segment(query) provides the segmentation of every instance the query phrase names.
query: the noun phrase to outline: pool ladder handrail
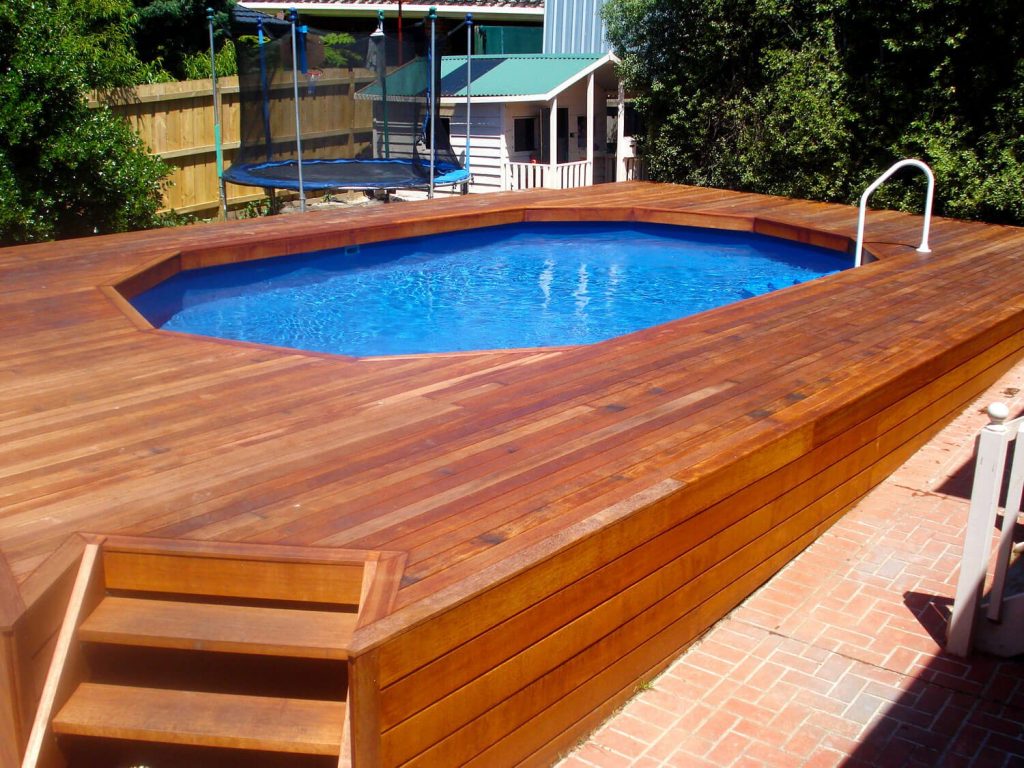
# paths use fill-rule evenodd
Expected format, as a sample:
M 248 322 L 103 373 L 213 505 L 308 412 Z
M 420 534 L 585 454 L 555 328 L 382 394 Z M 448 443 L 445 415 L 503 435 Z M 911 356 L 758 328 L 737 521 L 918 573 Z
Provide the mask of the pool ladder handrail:
M 854 267 L 861 267 L 867 201 L 871 194 L 897 171 L 908 166 L 918 168 L 924 172 L 928 181 L 926 196 L 923 227 L 921 244 L 916 250 L 921 253 L 930 253 L 929 242 L 930 224 L 934 195 L 935 178 L 931 168 L 921 160 L 911 158 L 898 161 L 880 176 L 865 190 L 860 199 Z

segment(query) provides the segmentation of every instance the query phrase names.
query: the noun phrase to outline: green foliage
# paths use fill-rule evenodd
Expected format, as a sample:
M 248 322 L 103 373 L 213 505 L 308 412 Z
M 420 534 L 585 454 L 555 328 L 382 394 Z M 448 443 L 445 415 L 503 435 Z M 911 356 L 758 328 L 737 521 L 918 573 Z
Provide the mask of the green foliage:
M 919 156 L 934 167 L 937 177 L 937 211 L 947 215 L 1024 225 L 1024 4 L 1016 0 L 860 0 L 610 0 L 604 9 L 611 41 L 623 60 L 622 74 L 648 127 L 637 143 L 655 179 L 852 203 L 867 184 L 899 157 Z M 909 183 L 885 185 L 874 199 L 881 204 L 916 210 L 922 205 L 921 180 L 914 178 Z
M 337 32 L 324 34 L 322 38 L 324 45 L 324 62 L 327 67 L 340 68 L 351 66 L 351 62 L 355 61 L 359 58 L 352 47 L 355 43 L 355 37 L 348 33 Z
M 209 49 L 185 56 L 182 61 L 182 67 L 185 79 L 194 80 L 211 78 L 211 69 Z M 226 39 L 221 47 L 215 54 L 216 69 L 218 77 L 238 74 L 235 46 L 231 39 Z
M 160 199 L 160 186 L 167 170 L 161 161 L 151 158 L 126 122 L 104 108 L 90 109 L 86 100 L 91 89 L 124 87 L 136 79 L 139 67 L 131 45 L 131 5 L 121 0 L 51 0 L 45 4 L 32 0 L 9 0 L 0 7 L 0 38 L 6 42 L 0 50 L 0 243 L 14 243 L 154 226 Z
M 234 74 L 238 71 L 233 66 L 234 51 L 224 54 L 224 44 L 231 39 L 228 30 L 229 12 L 234 0 L 133 0 L 136 11 L 134 36 L 139 58 L 154 68 L 165 72 L 173 79 L 200 79 L 209 77 L 209 32 L 206 7 L 214 9 L 215 47 L 218 51 L 218 74 Z M 192 76 L 200 72 L 198 78 Z

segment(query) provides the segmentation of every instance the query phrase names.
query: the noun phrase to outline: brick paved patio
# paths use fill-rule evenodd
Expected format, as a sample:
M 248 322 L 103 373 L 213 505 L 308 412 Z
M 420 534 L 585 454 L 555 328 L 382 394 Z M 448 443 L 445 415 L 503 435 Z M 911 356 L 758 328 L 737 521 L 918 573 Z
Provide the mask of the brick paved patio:
M 779 766 L 1024 766 L 1024 662 L 977 657 L 965 661 L 942 654 L 941 643 L 957 576 L 972 474 L 974 436 L 988 420 L 983 410 L 995 399 L 1007 403 L 1013 417 L 1024 411 L 1024 365 L 1019 364 L 804 553 L 720 623 L 560 764 L 560 768 Z

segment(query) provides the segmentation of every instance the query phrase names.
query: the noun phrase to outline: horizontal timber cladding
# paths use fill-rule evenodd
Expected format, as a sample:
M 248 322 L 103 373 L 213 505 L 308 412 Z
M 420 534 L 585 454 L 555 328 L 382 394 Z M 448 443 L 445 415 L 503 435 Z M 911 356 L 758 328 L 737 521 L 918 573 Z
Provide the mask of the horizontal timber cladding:
M 742 465 L 776 468 L 779 444 L 744 457 L 702 483 L 715 489 L 702 494 L 701 481 L 663 489 L 662 499 L 629 512 L 588 538 L 440 617 L 382 644 L 375 652 L 382 689 L 379 694 L 380 765 L 509 765 L 524 761 L 544 765 L 596 723 L 587 719 L 628 697 L 637 680 L 655 671 L 814 540 L 819 533 L 930 438 L 953 415 L 1013 364 L 1024 342 L 1024 331 L 1018 330 L 985 350 L 969 344 L 933 362 L 930 379 L 919 375 L 874 393 L 870 399 L 880 407 L 858 422 L 841 417 L 842 429 L 810 429 L 819 438 L 797 437 L 798 457 L 755 479 Z M 732 473 L 746 478 L 739 489 L 720 481 Z

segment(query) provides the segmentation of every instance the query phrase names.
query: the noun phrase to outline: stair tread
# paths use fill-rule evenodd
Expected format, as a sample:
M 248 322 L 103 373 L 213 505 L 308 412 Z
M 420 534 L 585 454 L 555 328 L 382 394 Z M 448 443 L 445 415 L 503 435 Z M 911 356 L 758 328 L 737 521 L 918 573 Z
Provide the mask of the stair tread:
M 290 699 L 82 683 L 53 720 L 53 732 L 61 734 L 165 743 L 315 755 L 339 755 L 346 712 L 345 702 Z
M 79 638 L 85 641 L 138 646 L 341 660 L 345 659 L 357 618 L 356 614 L 325 611 L 260 607 L 106 596 L 79 629 Z

